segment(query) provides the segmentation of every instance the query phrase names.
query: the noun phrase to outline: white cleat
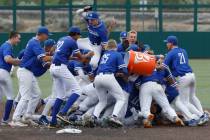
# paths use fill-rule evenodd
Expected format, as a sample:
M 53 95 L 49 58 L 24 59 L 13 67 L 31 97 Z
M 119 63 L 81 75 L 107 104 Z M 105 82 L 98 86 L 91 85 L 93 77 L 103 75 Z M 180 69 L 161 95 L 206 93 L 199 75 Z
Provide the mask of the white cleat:
M 12 127 L 27 127 L 28 125 L 23 123 L 20 121 L 13 121 L 8 124 Z

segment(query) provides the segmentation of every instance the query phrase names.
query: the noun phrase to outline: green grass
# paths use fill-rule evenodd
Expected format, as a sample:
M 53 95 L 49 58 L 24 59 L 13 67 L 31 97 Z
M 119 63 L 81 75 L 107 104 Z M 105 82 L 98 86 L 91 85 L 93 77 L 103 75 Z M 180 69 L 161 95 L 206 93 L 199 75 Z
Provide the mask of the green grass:
M 210 59 L 193 59 L 189 61 L 193 69 L 195 74 L 196 74 L 197 84 L 197 95 L 201 101 L 203 106 L 206 108 L 210 108 Z M 42 93 L 42 97 L 46 97 L 47 96 L 51 93 L 52 81 L 51 77 L 50 76 L 48 71 L 46 74 L 39 78 L 38 79 L 40 88 L 41 88 Z M 14 86 L 14 90 L 17 95 L 18 89 L 18 85 L 16 76 L 13 76 Z

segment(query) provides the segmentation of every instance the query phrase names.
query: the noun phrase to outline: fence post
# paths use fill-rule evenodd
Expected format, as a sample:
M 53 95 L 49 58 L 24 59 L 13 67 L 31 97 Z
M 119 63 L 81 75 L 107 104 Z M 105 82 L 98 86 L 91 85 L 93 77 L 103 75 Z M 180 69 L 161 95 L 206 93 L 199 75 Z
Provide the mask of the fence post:
M 69 6 L 69 26 L 70 28 L 73 24 L 72 20 L 73 22 L 73 13 L 72 12 L 73 8 L 71 7 L 73 7 L 72 0 L 68 0 Z
M 45 24 L 45 0 L 41 0 L 41 25 L 44 26 Z
M 197 26 L 198 20 L 197 22 L 198 18 L 198 1 L 196 0 L 194 0 L 194 32 L 197 32 Z
M 16 0 L 13 0 L 13 10 L 12 8 L 13 12 L 13 30 L 16 30 Z
M 126 8 L 126 31 L 129 31 L 131 28 L 131 1 L 130 0 L 126 0 L 125 6 Z
M 159 10 L 159 32 L 163 32 L 163 4 L 162 0 L 159 0 L 159 8 L 158 6 Z

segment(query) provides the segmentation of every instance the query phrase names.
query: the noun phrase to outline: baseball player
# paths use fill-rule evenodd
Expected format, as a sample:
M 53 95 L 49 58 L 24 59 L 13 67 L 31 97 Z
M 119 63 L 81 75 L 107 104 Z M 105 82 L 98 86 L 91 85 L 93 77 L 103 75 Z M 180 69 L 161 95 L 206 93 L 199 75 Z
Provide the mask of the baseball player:
M 164 61 L 164 64 L 168 66 L 171 70 L 174 77 L 177 77 L 178 84 L 178 88 L 180 95 L 179 95 L 181 100 L 188 108 L 191 112 L 191 113 L 196 114 L 199 118 L 200 116 L 200 121 L 199 123 L 200 125 L 205 123 L 208 121 L 208 117 L 206 113 L 204 113 L 203 109 L 199 100 L 196 96 L 195 93 L 195 84 L 196 84 L 195 80 L 195 76 L 189 64 L 188 60 L 188 56 L 186 50 L 182 49 L 183 48 L 178 47 L 178 40 L 176 36 L 168 36 L 166 40 L 163 41 L 166 42 L 166 43 L 168 51 L 167 55 Z
M 20 41 L 21 36 L 20 35 L 18 32 L 13 31 L 11 32 L 10 32 L 8 41 L 7 41 L 1 45 L 0 50 L 0 94 L 4 94 L 5 95 L 7 100 L 5 106 L 5 108 L 2 120 L 1 121 L 1 125 L 7 125 L 8 123 L 9 118 L 10 114 L 13 104 L 13 100 L 14 96 L 13 89 L 12 80 L 10 76 L 10 72 L 12 65 L 17 66 L 18 66 L 20 62 L 19 59 L 14 58 L 13 53 L 13 47 L 17 45 Z
M 94 51 L 94 55 L 91 60 L 90 63 L 90 65 L 92 65 L 94 70 L 97 68 L 99 60 L 101 56 L 101 52 L 104 48 L 107 43 L 108 39 L 108 31 L 103 21 L 100 20 L 99 17 L 98 13 L 91 11 L 87 12 L 86 6 L 84 9 L 78 9 L 76 13 L 80 15 L 84 18 L 87 23 L 88 33 L 88 38 L 78 39 L 77 44 L 78 42 L 78 47 L 81 49 L 88 49 Z
M 152 126 L 152 124 L 151 123 L 154 118 L 154 116 L 155 115 L 151 114 L 150 110 L 152 99 L 156 101 L 158 105 L 162 108 L 162 111 L 171 122 L 178 124 L 176 125 L 184 126 L 184 124 L 180 118 L 179 118 L 174 110 L 170 105 L 168 101 L 164 91 L 161 85 L 163 84 L 163 79 L 165 78 L 169 82 L 171 86 L 176 86 L 176 83 L 172 75 L 169 70 L 169 69 L 164 68 L 166 69 L 161 69 L 157 70 L 155 69 L 151 76 L 139 76 L 136 85 L 139 86 L 139 96 L 141 111 L 142 115 L 144 118 L 143 123 L 145 128 L 151 128 Z
M 127 38 L 127 33 L 125 32 L 121 32 L 120 35 L 121 44 L 120 42 L 117 46 L 117 51 L 122 53 L 123 54 L 126 52 L 131 50 L 136 51 L 140 51 L 139 47 L 134 43 L 129 43 L 128 36 Z
M 41 46 L 40 42 L 47 40 L 50 34 L 47 28 L 43 26 L 40 26 L 37 31 L 36 36 L 29 40 L 25 49 L 24 54 L 21 60 L 20 66 L 17 71 L 17 75 L 19 83 L 19 90 L 21 97 L 21 98 L 17 106 L 13 115 L 13 121 L 11 125 L 13 126 L 17 126 L 21 127 L 28 126 L 22 122 L 23 119 L 28 123 L 33 123 L 31 119 L 32 114 L 34 114 L 34 112 L 39 101 L 41 94 L 36 77 L 40 76 L 41 75 L 46 71 L 50 64 L 51 58 L 52 57 L 46 55 L 44 50 Z M 22 115 L 24 115 L 22 119 L 21 117 Z
M 69 61 L 69 57 L 74 53 L 74 56 L 83 61 L 87 58 L 92 56 L 93 54 L 92 52 L 85 55 L 82 55 L 79 50 L 77 44 L 77 40 L 80 36 L 81 33 L 79 28 L 74 26 L 69 29 L 69 35 L 61 38 L 57 43 L 57 46 L 50 69 L 51 76 L 53 77 L 53 87 L 55 90 L 57 96 L 56 99 L 52 112 L 52 119 L 50 123 L 49 128 L 55 128 L 57 125 L 57 117 L 63 121 L 70 123 L 65 118 L 66 113 L 73 104 L 79 97 L 81 94 L 81 89 L 78 83 L 75 78 L 68 69 L 67 66 Z M 66 85 L 70 85 L 72 93 L 68 100 L 67 101 L 63 109 L 60 111 L 60 108 L 63 102 L 63 98 L 67 95 L 65 88 Z M 59 110 L 60 112 L 58 115 Z
M 93 114 L 95 119 L 99 118 L 100 115 L 102 111 L 106 106 L 108 101 L 107 100 L 107 93 L 113 96 L 116 100 L 116 101 L 112 115 L 109 119 L 109 121 L 117 125 L 118 126 L 122 126 L 122 124 L 119 119 L 118 116 L 120 112 L 125 105 L 126 103 L 126 99 L 125 94 L 124 94 L 122 89 L 116 79 L 114 75 L 118 72 L 122 72 L 119 75 L 123 76 L 124 74 L 126 75 L 127 74 L 127 70 L 126 65 L 125 65 L 121 54 L 116 51 L 117 47 L 116 41 L 114 40 L 109 40 L 106 50 L 107 50 L 102 57 L 97 71 L 97 75 L 95 78 L 94 83 L 97 93 L 99 99 L 99 103 L 96 106 Z

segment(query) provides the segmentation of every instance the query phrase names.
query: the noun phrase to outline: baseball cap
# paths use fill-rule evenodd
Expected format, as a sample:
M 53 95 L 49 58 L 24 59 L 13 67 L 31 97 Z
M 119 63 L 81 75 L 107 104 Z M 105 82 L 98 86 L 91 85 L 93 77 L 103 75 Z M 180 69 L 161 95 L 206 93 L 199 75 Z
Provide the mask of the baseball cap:
M 126 38 L 127 38 L 127 32 L 124 31 L 120 33 L 120 38 L 123 38 L 121 39 Z
M 90 12 L 88 13 L 86 18 L 91 20 L 92 19 L 99 19 L 99 15 L 95 12 Z
M 76 33 L 81 34 L 80 28 L 76 26 L 73 26 L 69 28 L 68 32 L 72 32 Z
M 38 34 L 45 34 L 49 36 L 49 35 L 53 35 L 51 33 L 50 34 L 48 28 L 44 26 L 40 26 L 37 31 Z
M 172 43 L 173 45 L 177 45 L 178 44 L 178 40 L 176 36 L 170 35 L 172 36 L 168 36 L 166 40 L 163 41 L 166 43 Z
M 44 44 L 45 47 L 52 46 L 54 46 L 56 44 L 55 40 L 51 39 L 49 39 L 45 41 Z

